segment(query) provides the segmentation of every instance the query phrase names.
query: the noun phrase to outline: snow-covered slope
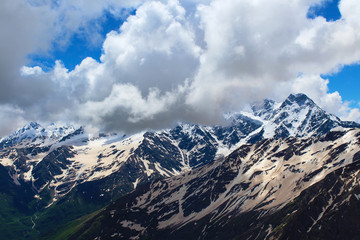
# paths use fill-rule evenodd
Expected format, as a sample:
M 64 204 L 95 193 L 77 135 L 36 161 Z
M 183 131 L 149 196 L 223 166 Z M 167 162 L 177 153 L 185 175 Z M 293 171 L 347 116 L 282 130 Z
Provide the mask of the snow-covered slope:
M 253 105 L 252 108 L 252 112 L 243 112 L 241 113 L 247 116 L 262 121 L 263 126 L 249 136 L 247 141 L 254 142 L 261 139 L 273 137 L 277 139 L 291 136 L 298 137 L 305 137 L 322 135 L 337 127 L 344 128 L 360 127 L 360 125 L 354 122 L 348 122 L 342 121 L 337 117 L 328 113 L 315 104 L 310 98 L 303 94 L 291 94 L 285 101 L 280 104 L 267 99 L 262 103 Z
M 98 137 L 91 137 L 83 127 L 49 125 L 45 127 L 33 122 L 9 136 L 0 139 L 0 163 L 3 167 L 0 176 L 4 181 L 12 180 L 12 186 L 25 191 L 29 204 L 37 208 L 30 211 L 43 213 L 36 224 L 37 227 L 52 228 L 60 222 L 67 222 L 101 208 L 113 201 L 139 187 L 143 189 L 146 184 L 157 179 L 170 178 L 174 187 L 178 183 L 188 187 L 178 186 L 170 193 L 175 200 L 165 200 L 169 204 L 159 219 L 165 218 L 159 224 L 164 227 L 177 225 L 182 221 L 194 223 L 191 219 L 203 216 L 213 209 L 218 212 L 212 217 L 219 219 L 233 211 L 237 211 L 237 206 L 246 209 L 265 209 L 287 201 L 283 191 L 294 187 L 294 182 L 300 176 L 307 180 L 306 174 L 320 178 L 337 167 L 346 164 L 348 160 L 325 164 L 324 169 L 314 172 L 310 169 L 318 169 L 326 154 L 332 154 L 331 149 L 335 148 L 331 142 L 346 136 L 355 137 L 350 134 L 360 127 L 357 123 L 343 121 L 319 108 L 313 101 L 302 94 L 291 95 L 281 104 L 267 99 L 261 104 L 253 105 L 251 111 L 230 114 L 226 115 L 226 124 L 222 126 L 204 126 L 187 123 L 181 123 L 171 129 L 143 132 L 130 136 L 119 134 L 102 134 Z M 173 218 L 166 209 L 185 213 Z M 307 149 L 305 154 L 299 155 L 297 150 L 300 145 Z M 234 154 L 238 154 L 242 160 L 229 160 Z M 301 180 L 304 184 L 299 186 L 305 189 L 310 181 Z M 305 157 L 304 164 L 295 162 Z M 322 136 L 329 136 L 328 140 L 320 140 Z M 69 212 L 59 215 L 58 212 L 65 210 Z M 31 222 L 39 215 L 30 216 Z M 135 226 L 128 222 L 123 222 L 127 226 Z M 271 195 L 278 196 L 271 202 Z M 273 148 L 274 155 L 270 152 L 268 148 Z M 268 182 L 269 186 L 264 186 L 262 182 Z M 153 201 L 163 201 L 157 197 Z M 181 204 L 177 201 L 188 200 Z M 165 190 L 161 185 L 158 190 Z M 292 160 L 286 158 L 296 158 Z
M 6 137 L 0 138 L 0 150 L 13 147 L 18 148 L 31 147 L 35 146 L 39 146 L 43 147 L 52 145 L 58 142 L 64 141 L 69 138 L 79 134 L 83 133 L 83 128 L 76 128 L 70 125 L 61 125 L 51 124 L 47 127 L 43 127 L 39 124 L 35 122 L 31 122 L 22 128 L 19 129 L 12 134 Z
M 62 127 L 56 127 L 52 125 L 48 128 L 44 128 L 36 123 L 31 123 L 13 134 L 0 140 L 1 147 L 0 154 L 0 164 L 7 167 L 12 177 L 18 182 L 32 182 L 35 189 L 39 192 L 43 190 L 45 186 L 55 193 L 52 200 L 56 200 L 72 190 L 76 186 L 85 182 L 94 181 L 117 174 L 126 168 L 131 168 L 131 174 L 127 174 L 127 181 L 121 182 L 134 188 L 140 183 L 146 182 L 156 178 L 173 176 L 207 164 L 213 162 L 216 156 L 227 154 L 230 148 L 235 146 L 241 138 L 245 138 L 248 134 L 260 126 L 258 122 L 248 118 L 239 119 L 237 123 L 224 127 L 207 127 L 184 123 L 180 123 L 177 127 L 156 132 L 143 132 L 128 137 L 114 134 L 106 135 L 96 138 L 90 138 L 82 127 L 76 129 L 70 126 Z
M 140 184 L 162 177 L 170 177 L 210 164 L 228 154 L 243 144 L 252 143 L 271 137 L 278 139 L 291 136 L 297 137 L 322 135 L 335 128 L 340 129 L 347 129 L 360 126 L 355 123 L 342 122 L 336 117 L 327 113 L 318 107 L 313 101 L 302 94 L 291 95 L 281 104 L 266 99 L 262 104 L 254 105 L 250 113 L 229 114 L 227 118 L 228 124 L 224 126 L 203 126 L 186 123 L 181 123 L 173 129 L 167 129 L 155 132 L 144 132 L 129 136 L 111 134 L 91 139 L 82 127 L 52 125 L 45 127 L 33 122 L 15 132 L 10 136 L 0 139 L 0 164 L 7 167 L 12 178 L 18 183 L 31 182 L 37 192 L 43 191 L 45 187 L 52 192 L 53 202 L 70 192 L 75 187 L 84 183 L 105 179 L 109 186 L 105 188 L 98 184 L 97 197 L 111 193 L 113 197 L 113 189 L 130 191 Z M 111 181 L 117 183 L 111 185 Z
M 78 232 L 74 236 L 82 235 L 92 239 L 107 239 L 111 237 L 115 239 L 145 238 L 162 239 L 182 239 L 191 233 L 192 239 L 222 239 L 221 236 L 208 234 L 222 228 L 231 230 L 233 225 L 246 223 L 247 219 L 246 213 L 253 213 L 260 220 L 279 211 L 296 199 L 303 191 L 311 186 L 320 182 L 329 174 L 357 163 L 360 159 L 360 129 L 342 131 L 332 131 L 322 136 L 307 138 L 266 139 L 250 145 L 244 145 L 222 160 L 210 165 L 171 178 L 161 179 L 150 184 L 143 186 L 110 206 L 87 224 Z M 327 203 L 323 203 L 323 210 L 313 219 L 312 227 L 322 220 L 323 213 L 336 207 L 333 203 L 336 196 L 332 196 Z M 329 190 L 341 194 L 344 190 L 349 191 L 350 183 L 347 188 L 339 191 L 327 186 Z M 270 235 L 273 229 L 268 224 L 267 229 L 257 229 L 267 231 Z M 259 225 L 253 218 L 253 223 L 248 223 L 250 228 Z M 344 180 L 347 175 L 341 175 L 346 170 L 340 170 L 340 178 Z M 354 176 L 359 174 L 360 168 L 358 166 Z M 90 224 L 98 227 L 89 230 Z M 256 239 L 256 233 L 249 239 Z M 353 199 L 359 199 L 357 194 Z M 310 223 L 308 230 L 312 231 Z M 241 220 L 238 216 L 245 216 Z M 352 177 L 350 182 L 355 181 Z

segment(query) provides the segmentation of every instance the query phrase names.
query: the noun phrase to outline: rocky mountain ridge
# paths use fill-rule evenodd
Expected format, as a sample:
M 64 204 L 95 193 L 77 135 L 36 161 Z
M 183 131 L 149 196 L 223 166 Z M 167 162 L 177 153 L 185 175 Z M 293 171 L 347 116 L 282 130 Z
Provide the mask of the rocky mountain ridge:
M 290 234 L 291 238 L 300 239 L 325 235 L 339 239 L 342 235 L 331 236 L 320 228 L 329 229 L 325 215 L 338 214 L 337 218 L 331 220 L 334 225 L 341 215 L 336 209 L 340 207 L 350 210 L 347 204 L 352 204 L 359 208 L 360 184 L 358 180 L 360 169 L 360 129 L 344 131 L 332 131 L 322 136 L 298 139 L 293 137 L 278 140 L 266 139 L 250 145 L 243 145 L 221 161 L 178 176 L 159 180 L 143 186 L 112 204 L 83 226 L 70 239 L 86 238 L 91 239 L 181 239 L 188 237 L 195 239 L 222 239 L 237 238 L 242 235 L 241 239 L 269 238 L 273 237 L 283 239 Z M 243 227 L 244 232 L 224 233 L 226 228 L 234 230 L 234 223 Z M 324 197 L 309 187 L 313 186 L 324 192 Z M 299 231 L 299 236 L 289 227 L 293 223 Z M 289 215 L 296 217 L 299 221 L 305 217 L 306 223 L 296 222 Z M 281 223 L 275 217 L 277 213 L 286 219 Z M 307 206 L 300 195 L 308 195 L 308 201 Z M 297 208 L 290 207 L 295 203 L 301 205 Z M 308 210 L 308 206 L 314 208 L 314 212 Z M 352 223 L 357 219 L 350 219 Z M 355 234 L 360 231 L 354 229 Z M 252 219 L 249 223 L 249 215 Z
M 125 136 L 121 134 L 103 134 L 96 138 L 90 137 L 83 127 L 61 126 L 52 125 L 49 129 L 43 127 L 36 123 L 31 123 L 13 134 L 0 139 L 0 163 L 7 172 L 14 185 L 21 187 L 26 187 L 29 198 L 29 205 L 36 205 L 36 211 L 46 211 L 36 222 L 39 227 L 49 225 L 49 216 L 59 216 L 61 219 L 52 222 L 53 226 L 77 218 L 100 208 L 129 192 L 141 185 L 158 179 L 181 176 L 189 172 L 195 172 L 222 161 L 225 156 L 231 156 L 236 149 L 264 142 L 271 138 L 274 142 L 291 137 L 296 137 L 295 142 L 301 137 L 309 139 L 318 138 L 331 132 L 335 134 L 333 138 L 342 132 L 346 132 L 360 127 L 356 122 L 345 122 L 334 116 L 325 112 L 304 94 L 292 94 L 282 103 L 266 100 L 260 104 L 253 105 L 251 111 L 229 114 L 227 118 L 228 124 L 224 126 L 204 126 L 186 123 L 180 123 L 175 128 L 156 131 L 139 133 L 131 136 Z M 267 144 L 256 147 L 262 149 Z M 286 155 L 291 153 L 278 153 Z M 31 216 L 31 221 L 35 216 Z
M 32 182 L 36 191 L 40 191 L 46 186 L 54 191 L 53 202 L 62 197 L 78 184 L 96 180 L 115 174 L 125 167 L 133 169 L 125 181 L 129 188 L 156 178 L 173 176 L 178 174 L 207 164 L 224 155 L 228 154 L 242 144 L 256 142 L 265 138 L 285 138 L 291 136 L 298 137 L 322 135 L 334 128 L 345 128 L 360 127 L 358 123 L 344 122 L 334 116 L 325 112 L 304 94 L 291 94 L 281 105 L 266 99 L 263 104 L 252 107 L 253 113 L 240 112 L 229 117 L 227 126 L 216 126 L 212 127 L 181 123 L 174 128 L 155 132 L 144 132 L 127 137 L 115 135 L 103 135 L 98 138 L 90 139 L 82 127 L 76 128 L 69 126 L 62 127 L 51 125 L 47 129 L 33 122 L 9 136 L 1 139 L 0 163 L 8 168 L 16 182 Z

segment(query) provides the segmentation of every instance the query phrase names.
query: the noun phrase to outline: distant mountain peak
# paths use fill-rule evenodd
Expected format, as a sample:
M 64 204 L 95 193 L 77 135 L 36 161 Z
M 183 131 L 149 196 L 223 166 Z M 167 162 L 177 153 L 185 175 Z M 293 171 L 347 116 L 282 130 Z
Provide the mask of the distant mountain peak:
M 32 144 L 41 144 L 50 145 L 56 142 L 60 139 L 72 133 L 76 130 L 73 126 L 69 125 L 61 125 L 51 124 L 45 127 L 41 126 L 38 122 L 33 121 L 23 126 L 25 127 L 20 128 L 8 136 L 0 139 L 0 149 L 10 147 L 17 146 L 25 144 L 25 145 Z
M 310 185 L 313 178 L 324 174 L 335 168 L 359 159 L 360 124 L 344 122 L 323 110 L 304 94 L 292 94 L 282 103 L 268 99 L 253 105 L 242 112 L 232 112 L 224 116 L 226 120 L 224 125 L 207 126 L 181 122 L 174 128 L 148 132 L 141 132 L 128 137 L 112 134 L 101 134 L 97 137 L 90 137 L 84 127 L 77 127 L 59 122 L 42 126 L 36 122 L 31 122 L 7 137 L 0 139 L 0 169 L 5 177 L 6 183 L 30 187 L 26 191 L 37 206 L 42 206 L 50 211 L 71 207 L 72 217 L 61 216 L 63 223 L 88 213 L 90 207 L 94 211 L 135 188 L 146 190 L 144 186 L 152 186 L 148 182 L 159 178 L 174 177 L 170 182 L 158 181 L 153 192 L 135 201 L 142 206 L 155 203 L 164 204 L 158 212 L 156 206 L 145 210 L 145 215 L 139 216 L 137 210 L 128 214 L 126 206 L 119 222 L 127 230 L 142 229 L 146 226 L 157 226 L 147 222 L 146 214 L 159 213 L 159 227 L 194 222 L 195 218 L 205 216 L 209 213 L 214 213 L 210 224 L 201 227 L 200 232 L 218 221 L 222 214 L 235 208 L 258 209 L 279 204 L 290 194 L 299 193 L 301 187 Z M 53 221 L 45 217 L 53 214 L 42 214 L 47 220 L 32 218 L 36 230 L 53 228 L 49 226 L 42 228 L 40 222 Z M 171 192 L 167 201 L 163 196 L 156 196 L 166 188 Z M 116 235 L 111 231 L 111 238 Z M 119 225 L 115 228 L 117 234 Z
M 297 93 L 299 94 L 290 94 L 287 99 L 283 102 L 282 107 L 286 106 L 287 105 L 292 105 L 296 103 L 299 106 L 308 106 L 313 107 L 317 106 L 308 96 L 302 93 Z
M 251 108 L 253 112 L 256 112 L 266 110 L 272 110 L 276 102 L 273 100 L 267 98 L 262 101 L 263 102 L 253 104 Z
M 248 142 L 255 142 L 264 138 L 283 138 L 291 136 L 297 137 L 316 136 L 324 134 L 337 127 L 349 128 L 360 127 L 360 125 L 353 122 L 344 122 L 334 115 L 328 113 L 321 108 L 311 99 L 306 95 L 302 93 L 291 94 L 281 103 L 274 102 L 273 100 L 266 99 L 262 102 L 253 104 L 251 107 L 252 112 L 241 112 L 244 114 L 252 118 L 256 118 L 263 122 L 263 126 L 248 136 Z
M 24 127 L 26 128 L 30 128 L 37 129 L 41 127 L 42 126 L 38 123 L 34 121 L 31 122 Z
M 255 103 L 251 106 L 251 109 L 254 115 L 262 118 L 266 120 L 272 115 L 273 111 L 275 108 L 276 103 L 274 100 L 268 99 L 266 99 L 261 102 Z

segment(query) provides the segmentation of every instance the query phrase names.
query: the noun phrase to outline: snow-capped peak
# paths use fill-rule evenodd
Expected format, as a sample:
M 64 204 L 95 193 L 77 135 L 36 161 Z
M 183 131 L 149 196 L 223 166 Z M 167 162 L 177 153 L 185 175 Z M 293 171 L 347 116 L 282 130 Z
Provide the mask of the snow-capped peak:
M 296 104 L 300 107 L 302 106 L 306 106 L 315 107 L 316 105 L 309 97 L 304 94 L 300 93 L 296 94 L 290 94 L 286 100 L 283 103 L 281 107 L 283 107 L 287 105 L 292 105 Z
M 1 139 L 0 140 L 0 149 L 16 146 L 24 146 L 31 143 L 34 144 L 44 144 L 48 145 L 56 141 L 69 134 L 73 133 L 76 129 L 72 126 L 68 124 L 66 125 L 59 125 L 52 123 L 45 127 L 41 126 L 38 122 L 31 122 L 30 123 L 19 129 L 10 135 Z
M 255 116 L 259 116 L 265 118 L 263 119 L 267 119 L 269 117 L 276 106 L 276 102 L 274 101 L 269 99 L 266 99 L 262 102 L 253 104 L 251 107 L 251 109 Z
M 280 138 L 292 136 L 296 137 L 315 136 L 323 134 L 339 126 L 347 128 L 357 126 L 360 124 L 344 122 L 337 117 L 324 111 L 318 106 L 308 97 L 304 94 L 301 93 L 297 94 L 291 94 L 281 103 L 277 103 L 271 100 L 266 99 L 261 103 L 252 104 L 251 112 L 242 112 L 242 114 L 262 121 L 263 125 L 261 129 L 259 129 L 248 137 L 249 141 L 252 142 L 265 138 Z

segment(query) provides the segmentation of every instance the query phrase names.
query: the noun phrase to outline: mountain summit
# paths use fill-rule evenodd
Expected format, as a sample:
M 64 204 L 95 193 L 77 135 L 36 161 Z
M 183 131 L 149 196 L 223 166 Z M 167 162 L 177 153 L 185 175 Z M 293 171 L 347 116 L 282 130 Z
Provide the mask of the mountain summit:
M 292 136 L 297 137 L 302 137 L 317 136 L 325 134 L 331 130 L 338 127 L 343 128 L 347 128 L 360 127 L 359 123 L 342 121 L 334 115 L 328 113 L 315 104 L 313 101 L 304 94 L 292 94 L 280 104 L 277 104 L 273 101 L 266 99 L 262 105 L 261 103 L 262 109 L 259 105 L 252 108 L 253 112 L 251 113 L 243 113 L 243 114 L 253 118 L 258 117 L 263 122 L 262 127 L 255 132 L 249 135 L 249 142 L 255 142 L 261 139 L 274 137 L 276 139 Z
M 316 105 L 307 95 L 300 93 L 296 94 L 290 94 L 286 100 L 284 101 L 282 106 L 285 105 L 293 105 L 295 103 L 299 105 L 297 106 L 302 106 L 306 105 L 312 107 L 316 106 Z
M 255 182 L 260 182 L 272 175 L 270 183 L 275 192 L 276 186 L 284 186 L 288 180 L 304 182 L 305 187 L 292 192 L 292 196 L 298 195 L 311 181 L 306 182 L 309 174 L 318 175 L 310 169 L 318 169 L 324 176 L 334 170 L 349 163 L 348 157 L 357 151 L 356 144 L 341 145 L 340 140 L 335 147 L 325 148 L 344 135 L 344 142 L 352 136 L 356 138 L 355 129 L 360 128 L 359 124 L 352 122 L 345 122 L 323 110 L 304 94 L 292 94 L 281 104 L 268 99 L 261 103 L 253 105 L 250 112 L 241 112 L 228 115 L 228 124 L 224 126 L 204 126 L 182 122 L 172 129 L 149 132 L 143 132 L 129 136 L 115 134 L 101 135 L 96 138 L 89 138 L 83 127 L 49 125 L 45 127 L 33 122 L 6 137 L 0 139 L 0 162 L 2 169 L 3 179 L 10 180 L 17 197 L 19 192 L 26 192 L 26 201 L 21 203 L 21 209 L 15 200 L 6 202 L 28 221 L 35 221 L 36 227 L 21 226 L 31 235 L 38 236 L 38 230 L 45 234 L 60 222 L 65 223 L 104 207 L 124 195 L 157 179 L 169 178 L 172 186 L 191 180 L 193 186 L 201 185 L 203 180 L 210 176 L 208 184 L 202 188 L 210 186 L 219 193 L 208 192 L 202 197 L 198 188 L 192 187 L 186 191 L 189 199 L 179 198 L 187 203 L 176 211 L 194 211 L 185 205 L 199 204 L 197 211 L 202 209 L 204 203 L 196 203 L 198 198 L 207 199 L 210 195 L 212 201 L 224 204 L 229 204 L 216 199 L 222 194 L 226 184 L 230 184 L 241 168 L 241 181 L 233 184 L 240 184 L 237 188 L 227 192 L 225 196 L 239 196 L 237 191 L 245 190 L 260 194 L 261 198 L 249 193 L 245 196 L 255 198 L 258 204 L 270 205 L 264 197 L 269 189 L 263 185 L 256 187 Z M 338 161 L 326 163 L 318 162 L 326 160 L 326 155 L 334 156 L 351 146 L 353 152 Z M 299 159 L 306 156 L 313 160 L 300 168 L 301 163 Z M 313 149 L 321 149 L 324 155 L 311 156 Z M 282 168 L 283 176 L 270 174 L 273 170 Z M 179 185 L 172 194 L 185 194 Z M 287 178 L 286 171 L 302 173 Z M 17 198 L 7 191 L 6 196 L 13 200 Z M 232 170 L 220 168 L 220 165 L 231 166 Z M 217 204 L 216 211 L 222 211 Z M 318 166 L 325 166 L 322 171 Z M 262 193 L 254 190 L 263 189 Z M 189 192 L 199 193 L 194 195 Z M 236 160 L 232 160 L 236 154 Z M 220 184 L 211 185 L 216 182 Z
M 356 180 L 360 175 L 360 129 L 353 130 L 330 132 L 324 136 L 298 139 L 293 137 L 275 140 L 266 139 L 251 145 L 243 145 L 219 162 L 185 174 L 170 178 L 158 180 L 140 187 L 130 194 L 118 200 L 89 220 L 81 225 L 79 230 L 73 232 L 71 239 L 260 239 L 355 239 L 360 232 L 357 226 L 360 216 L 359 212 L 351 213 L 352 209 L 359 209 L 360 183 Z M 342 223 L 341 227 L 337 226 L 337 222 Z M 346 226 L 346 223 L 350 224 L 353 228 Z
M 6 137 L 0 139 L 0 149 L 12 147 L 17 147 L 36 146 L 34 145 L 41 146 L 50 145 L 54 144 L 63 138 L 70 134 L 72 134 L 77 130 L 73 126 L 69 125 L 63 125 L 59 126 L 53 123 L 46 127 L 41 126 L 38 122 L 31 122 L 30 123 L 19 129 L 10 135 Z
M 259 104 L 254 104 L 251 112 L 242 112 L 231 115 L 228 126 L 204 126 L 186 123 L 181 123 L 173 129 L 167 129 L 155 132 L 146 132 L 127 137 L 115 135 L 104 135 L 98 138 L 90 139 L 82 127 L 78 128 L 69 125 L 59 126 L 52 124 L 45 128 L 36 122 L 32 122 L 5 138 L 0 139 L 0 163 L 11 169 L 12 175 L 19 182 L 23 181 L 33 183 L 37 191 L 41 191 L 45 185 L 54 191 L 53 202 L 65 195 L 79 184 L 95 181 L 109 177 L 114 178 L 123 169 L 128 168 L 132 170 L 124 175 L 128 177 L 118 182 L 127 185 L 126 189 L 132 189 L 139 184 L 161 177 L 168 177 L 206 165 L 220 158 L 229 154 L 238 147 L 247 143 L 254 143 L 267 138 L 279 139 L 289 137 L 311 137 L 324 135 L 332 129 L 348 129 L 360 126 L 353 122 L 345 122 L 323 110 L 304 94 L 292 94 L 280 104 L 268 99 Z M 39 169 L 47 161 L 53 168 L 42 168 L 40 176 Z M 102 191 L 98 194 L 109 195 Z

